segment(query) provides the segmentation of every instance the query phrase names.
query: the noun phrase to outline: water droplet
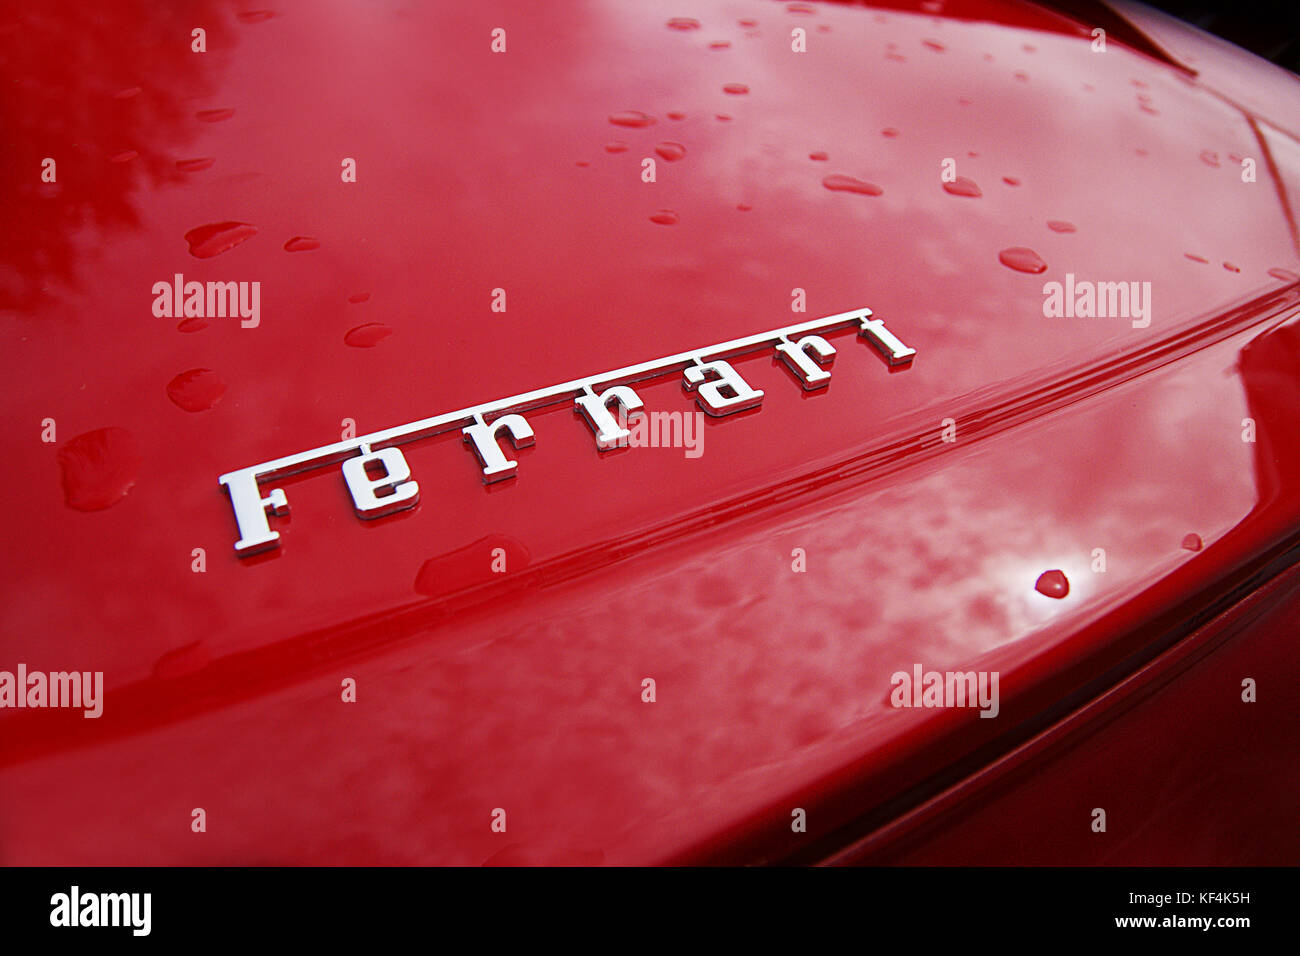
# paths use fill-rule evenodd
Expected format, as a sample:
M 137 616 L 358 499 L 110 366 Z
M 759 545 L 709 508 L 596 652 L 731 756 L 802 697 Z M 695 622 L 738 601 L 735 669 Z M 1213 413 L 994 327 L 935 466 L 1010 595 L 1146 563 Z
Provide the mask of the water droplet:
M 969 178 L 958 176 L 953 182 L 942 182 L 943 190 L 951 195 L 974 198 L 982 197 L 982 192 L 976 183 Z
M 682 144 L 673 142 L 663 142 L 655 145 L 655 152 L 666 161 L 673 162 L 680 160 L 686 155 L 686 149 Z
M 746 84 L 738 83 L 728 83 L 723 86 L 723 92 L 733 95 L 744 95 L 749 93 L 749 88 Z
M 731 47 L 730 41 L 714 41 L 709 44 L 709 48 L 713 50 L 723 50 Z
M 1035 251 L 1026 247 L 1010 247 L 999 252 L 999 261 L 1004 265 L 1016 271 L 1033 274 L 1039 274 L 1046 271 L 1047 265 Z
M 57 458 L 61 470 L 62 484 L 66 506 L 81 511 L 96 511 L 108 508 L 120 501 L 135 484 L 142 462 L 134 437 L 127 430 L 117 427 L 107 427 L 76 436 L 58 449 Z
M 973 100 L 968 97 L 958 97 L 957 101 L 959 105 L 965 107 L 973 105 Z
M 250 224 L 234 221 L 227 221 L 203 225 L 187 232 L 184 237 L 189 244 L 190 254 L 198 258 L 210 258 L 222 253 L 249 239 L 257 233 L 257 227 Z
M 140 94 L 142 91 L 141 87 L 135 86 L 121 90 L 114 94 L 114 98 L 120 100 L 124 100 L 132 98 Z
M 1199 535 L 1193 533 L 1189 533 L 1182 538 L 1181 547 L 1186 550 L 1194 552 L 1200 551 L 1204 545 Z
M 348 297 L 348 303 L 357 304 L 363 303 L 369 300 L 372 295 L 368 292 L 361 292 L 353 294 Z
M 701 25 L 700 21 L 689 17 L 676 17 L 667 21 L 667 27 L 676 30 L 685 31 L 699 29 Z
M 197 172 L 209 168 L 214 165 L 215 159 L 204 157 L 185 160 L 180 160 L 176 162 L 177 169 L 183 172 Z
M 1073 233 L 1077 231 L 1077 227 L 1072 222 L 1061 220 L 1051 220 L 1047 222 L 1048 229 L 1058 233 Z
M 681 111 L 671 111 L 666 114 L 670 120 L 679 121 L 686 119 L 686 114 Z
M 352 347 L 361 348 L 372 348 L 393 333 L 393 329 L 385 324 L 381 323 L 367 323 L 349 330 L 344 337 L 345 344 Z
M 883 194 L 883 190 L 877 185 L 854 178 L 850 176 L 839 174 L 832 174 L 823 178 L 822 183 L 825 188 L 832 191 L 840 191 L 872 196 L 879 196 Z
M 1021 185 L 1021 180 L 1015 177 L 1003 176 L 1002 180 L 1007 186 L 1017 187 Z
M 716 114 L 716 120 L 722 122 L 730 122 L 733 118 L 729 115 L 725 114 Z
M 1229 153 L 1228 156 L 1230 162 L 1240 165 L 1244 161 L 1243 157 L 1234 153 Z
M 1229 262 L 1225 261 L 1222 264 L 1224 269 L 1231 272 L 1236 273 L 1240 273 L 1241 269 L 1237 266 Z
M 1149 104 L 1145 103 L 1139 103 L 1139 109 L 1145 113 L 1152 115 L 1160 115 L 1160 111 Z
M 829 157 L 827 153 L 823 151 L 814 151 L 809 154 L 809 158 L 814 161 L 828 161 Z
M 290 252 L 301 252 L 317 250 L 320 246 L 320 240 L 311 237 L 297 236 L 287 241 L 284 245 L 284 250 Z
M 1022 49 L 1027 53 L 1032 54 L 1036 52 L 1037 48 L 1031 44 L 1025 43 L 1027 44 L 1022 44 Z
M 1135 148 L 1134 151 L 1135 155 L 1142 157 L 1148 156 L 1148 150 L 1141 148 Z
M 1026 83 L 1029 79 L 1028 75 L 1025 71 L 1019 70 L 1015 71 L 1013 75 L 1015 79 Z
M 970 158 L 977 158 L 979 154 L 975 151 L 971 150 L 973 151 L 968 151 L 967 156 Z
M 885 58 L 897 62 L 907 62 L 906 57 L 893 51 L 885 53 Z
M 881 135 L 890 138 L 897 138 L 900 134 L 899 129 L 888 127 L 881 130 Z
M 194 413 L 208 410 L 218 402 L 227 390 L 227 386 L 217 373 L 209 369 L 197 368 L 180 373 L 171 380 L 166 387 L 167 394 L 173 403 L 185 411 Z
M 575 160 L 575 165 L 581 168 L 587 168 L 591 165 L 589 161 L 583 160 Z
M 657 224 L 668 225 L 676 224 L 679 220 L 679 216 L 675 211 L 664 209 L 651 216 L 649 220 Z
M 654 117 L 636 110 L 630 110 L 613 113 L 609 117 L 609 122 L 614 125 L 632 128 L 642 128 L 654 125 L 656 121 Z
M 755 19 L 741 19 L 737 21 L 739 26 L 746 28 L 753 28 L 759 26 L 759 21 Z
M 1052 598 L 1061 599 L 1067 596 L 1069 592 L 1069 583 L 1065 574 L 1059 570 L 1049 570 L 1040 575 L 1035 584 L 1035 590 L 1044 595 Z
M 1267 274 L 1273 277 L 1286 282 L 1295 282 L 1300 281 L 1300 276 L 1288 270 L 1280 268 L 1270 268 Z
M 253 23 L 264 22 L 274 17 L 275 12 L 267 10 L 250 11 L 237 13 L 237 18 L 246 23 Z
M 1207 258 L 1197 255 L 1189 253 L 1184 253 L 1186 259 L 1202 264 L 1208 264 L 1209 260 Z
M 1204 150 L 1198 155 L 1203 163 L 1214 168 L 1219 168 L 1220 162 L 1217 153 L 1210 150 Z
M 943 44 L 934 40 L 926 39 L 922 41 L 922 45 L 936 52 L 945 52 L 946 48 Z
M 177 331 L 184 333 L 191 333 L 199 331 L 207 327 L 208 323 L 204 317 L 188 317 L 177 324 Z
M 737 205 L 737 210 L 744 212 L 751 211 L 753 207 L 749 204 L 745 203 L 741 203 Z
M 196 112 L 195 117 L 201 121 L 209 123 L 214 123 L 224 121 L 230 119 L 236 111 L 232 108 L 203 110 Z
M 618 141 L 607 143 L 604 148 L 607 153 L 616 154 L 625 152 L 629 149 L 629 145 L 625 142 Z
M 125 150 L 111 154 L 107 157 L 109 162 L 116 163 L 125 163 L 135 159 L 139 156 L 138 152 L 131 150 Z
M 811 4 L 798 2 L 787 3 L 787 11 L 791 13 L 804 14 L 812 15 L 816 13 L 816 9 Z

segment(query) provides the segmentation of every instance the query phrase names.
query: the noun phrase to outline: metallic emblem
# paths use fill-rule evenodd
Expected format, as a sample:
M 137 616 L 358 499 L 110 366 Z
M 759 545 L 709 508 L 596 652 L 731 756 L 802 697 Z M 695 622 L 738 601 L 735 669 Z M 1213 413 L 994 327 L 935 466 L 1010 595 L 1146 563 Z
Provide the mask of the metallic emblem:
M 398 445 L 459 429 L 480 463 L 484 484 L 515 477 L 519 464 L 506 456 L 501 443 L 507 436 L 515 449 L 533 445 L 536 435 L 522 413 L 570 400 L 592 430 L 600 453 L 616 448 L 630 435 L 611 408 L 616 405 L 625 415 L 645 406 L 630 384 L 681 372 L 683 389 L 694 394 L 698 406 L 710 416 L 722 417 L 760 406 L 765 392 L 751 387 L 727 360 L 771 347 L 806 391 L 826 387 L 836 351 L 821 335 L 858 324 L 861 336 L 872 344 L 890 366 L 908 366 L 917 352 L 903 344 L 869 309 L 859 309 L 563 383 L 353 438 L 224 474 L 218 479 L 229 495 L 240 535 L 234 550 L 243 557 L 278 546 L 280 535 L 269 527 L 268 514 L 285 515 L 289 506 L 283 489 L 275 488 L 263 496 L 261 483 L 343 461 L 342 473 L 359 518 L 372 519 L 416 506 L 420 487 Z

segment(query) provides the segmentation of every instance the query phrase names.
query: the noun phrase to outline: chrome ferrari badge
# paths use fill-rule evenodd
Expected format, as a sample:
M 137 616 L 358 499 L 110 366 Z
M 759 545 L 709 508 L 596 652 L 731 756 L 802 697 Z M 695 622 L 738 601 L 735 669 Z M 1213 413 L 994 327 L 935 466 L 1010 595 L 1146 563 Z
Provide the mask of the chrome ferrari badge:
M 707 415 L 720 417 L 760 406 L 765 394 L 747 382 L 727 360 L 771 347 L 806 391 L 827 386 L 837 351 L 821 335 L 856 325 L 890 366 L 906 366 L 917 353 L 898 339 L 869 309 L 859 309 L 638 364 L 477 405 L 324 446 L 224 474 L 218 479 L 229 495 L 240 535 L 234 550 L 243 557 L 279 546 L 280 533 L 270 528 L 268 514 L 286 514 L 289 502 L 280 487 L 263 494 L 262 483 L 343 461 L 342 473 L 358 516 L 368 520 L 413 507 L 419 500 L 419 487 L 403 454 L 396 446 L 459 429 L 467 446 L 476 456 L 485 484 L 515 477 L 519 465 L 503 450 L 502 439 L 508 437 L 514 449 L 533 445 L 536 435 L 523 413 L 572 400 L 593 433 L 597 448 L 601 453 L 621 446 L 630 434 L 624 423 L 628 414 L 645 408 L 631 384 L 682 372 L 682 384 Z

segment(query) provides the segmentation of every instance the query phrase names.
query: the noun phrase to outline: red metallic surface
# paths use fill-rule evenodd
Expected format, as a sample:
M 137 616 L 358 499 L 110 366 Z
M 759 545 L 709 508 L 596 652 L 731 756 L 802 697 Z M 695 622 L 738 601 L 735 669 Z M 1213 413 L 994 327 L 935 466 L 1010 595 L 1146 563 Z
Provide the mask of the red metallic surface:
M 1300 103 L 1293 80 L 1221 49 L 1193 49 L 1195 75 L 1114 42 L 1094 54 L 1088 25 L 1011 0 L 870 8 L 816 3 L 326 4 L 287 0 L 268 17 L 216 2 L 179 13 L 151 4 L 11 9 L 3 17 L 5 230 L 0 263 L 6 525 L 0 668 L 104 670 L 105 712 L 0 711 L 0 863 L 628 863 L 846 859 L 915 862 L 1295 862 L 1296 714 L 1293 574 L 1248 597 L 1291 564 L 1300 545 L 1300 284 L 1295 202 L 1300 193 Z M 866 304 L 919 355 L 891 374 L 867 344 L 841 332 L 830 390 L 808 396 L 766 355 L 736 365 L 767 396 L 761 410 L 705 424 L 703 455 L 646 447 L 603 456 L 570 411 L 539 413 L 516 480 L 488 490 L 455 434 L 405 448 L 423 494 L 418 508 L 374 522 L 358 521 L 336 467 L 290 479 L 280 550 L 241 561 L 220 473 L 338 440 L 345 418 L 363 432 Z M 153 284 L 186 280 L 261 281 L 261 325 L 219 318 L 189 333 L 152 314 Z M 1001 715 L 890 707 L 890 674 L 912 667 L 1001 672 Z M 1044 318 L 1042 285 L 1065 277 L 1152 283 L 1153 320 Z M 1113 748 L 1049 730 L 1128 681 L 1143 685 L 1106 717 Z M 212 369 L 227 388 L 210 409 L 187 412 L 167 387 L 191 369 Z M 192 256 L 186 233 L 222 221 L 254 224 L 257 234 L 209 259 Z M 90 482 L 67 477 L 77 435 L 114 431 Z M 673 378 L 638 389 L 652 409 L 695 410 Z M 1048 271 L 1026 275 L 998 261 L 1008 247 L 1032 248 Z M 640 162 L 664 142 L 686 147 L 645 184 Z M 982 195 L 952 196 L 938 178 L 945 157 Z M 370 349 L 346 344 L 348 332 L 374 322 L 393 330 Z M 876 183 L 879 197 L 825 189 L 835 173 Z M 1039 574 L 1058 568 L 1070 583 L 1062 600 L 1034 591 Z M 981 809 L 967 822 L 942 795 L 955 787 Z M 1032 779 L 1026 790 L 992 770 L 1008 760 Z M 628 109 L 656 118 L 640 129 L 609 121 Z M 1243 94 L 1215 77 L 1267 75 Z M 1107 834 L 1088 830 L 1096 806 L 1110 807 Z M 45 156 L 58 159 L 58 184 L 39 182 Z M 190 52 L 192 27 L 206 27 L 208 53 Z M 791 314 L 791 289 L 807 290 L 807 315 Z M 1243 678 L 1260 682 L 1258 703 L 1240 701 Z M 339 181 L 344 157 L 357 159 L 357 183 Z M 790 832 L 794 807 L 807 810 L 808 833 Z M 808 53 L 791 52 L 793 28 L 806 29 Z M 190 831 L 193 808 L 206 809 L 207 833 Z M 490 52 L 495 27 L 507 30 L 507 53 Z

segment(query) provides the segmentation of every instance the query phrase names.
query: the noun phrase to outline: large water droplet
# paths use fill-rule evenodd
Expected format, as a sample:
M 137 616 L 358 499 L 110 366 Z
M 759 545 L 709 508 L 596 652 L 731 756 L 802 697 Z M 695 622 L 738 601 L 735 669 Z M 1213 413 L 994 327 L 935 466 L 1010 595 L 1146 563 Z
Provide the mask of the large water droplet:
M 226 251 L 256 235 L 258 228 L 250 224 L 234 221 L 228 221 L 203 225 L 187 232 L 184 237 L 189 244 L 189 253 L 198 258 L 211 258 Z
M 1044 595 L 1052 598 L 1061 599 L 1067 596 L 1069 592 L 1069 583 L 1065 574 L 1059 570 L 1049 570 L 1040 575 L 1035 584 L 1035 590 Z
M 679 217 L 677 213 L 672 210 L 664 209 L 651 216 L 650 220 L 655 223 L 665 225 L 670 225 L 678 223 Z
M 677 161 L 683 158 L 686 154 L 686 149 L 682 144 L 673 142 L 663 142 L 655 145 L 655 152 L 666 161 L 671 162 Z
M 1046 271 L 1047 265 L 1035 251 L 1026 247 L 1010 247 L 999 252 L 999 261 L 1004 265 L 1016 271 L 1033 274 L 1038 274 Z
M 1051 220 L 1047 222 L 1048 229 L 1058 233 L 1073 233 L 1077 231 L 1077 227 L 1072 222 L 1061 220 Z
M 106 509 L 121 500 L 135 484 L 142 462 L 134 437 L 127 430 L 117 427 L 107 427 L 76 436 L 59 449 L 57 456 L 61 471 L 62 486 L 67 506 L 80 511 L 94 511 Z
M 320 246 L 320 242 L 317 238 L 310 237 L 296 236 L 287 241 L 284 245 L 284 250 L 290 252 L 301 252 L 317 250 Z
M 746 84 L 738 83 L 728 83 L 723 86 L 723 91 L 732 95 L 741 95 L 748 94 L 750 90 Z
M 218 109 L 202 110 L 195 113 L 196 118 L 203 122 L 214 123 L 224 121 L 230 119 L 236 111 L 232 108 L 222 108 Z
M 1181 547 L 1186 550 L 1194 552 L 1200 551 L 1204 545 L 1199 535 L 1193 533 L 1189 533 L 1182 538 Z
M 832 174 L 823 178 L 822 183 L 825 188 L 832 191 L 840 191 L 872 196 L 879 196 L 883 194 L 883 190 L 877 185 L 842 174 Z
M 209 409 L 217 403 L 227 390 L 227 386 L 217 373 L 209 369 L 197 368 L 180 373 L 169 382 L 166 388 L 167 394 L 174 404 L 188 412 L 201 412 Z
M 675 17 L 667 21 L 667 26 L 671 29 L 684 31 L 697 29 L 701 26 L 700 21 L 689 17 Z
M 656 121 L 653 116 L 636 110 L 629 110 L 614 113 L 609 116 L 609 122 L 614 125 L 632 128 L 642 128 L 654 125 Z
M 176 166 L 179 171 L 186 172 L 197 172 L 211 167 L 215 161 L 213 158 L 204 157 L 192 159 L 176 161 Z
M 344 337 L 345 344 L 352 347 L 361 348 L 372 348 L 393 333 L 393 329 L 385 324 L 381 323 L 367 323 L 349 330 Z
M 955 196 L 977 198 L 982 196 L 982 192 L 976 183 L 969 178 L 958 176 L 953 182 L 942 182 L 944 191 Z

